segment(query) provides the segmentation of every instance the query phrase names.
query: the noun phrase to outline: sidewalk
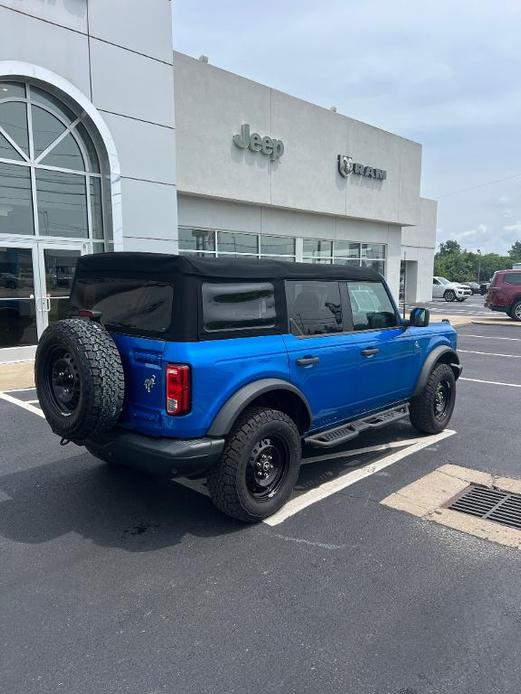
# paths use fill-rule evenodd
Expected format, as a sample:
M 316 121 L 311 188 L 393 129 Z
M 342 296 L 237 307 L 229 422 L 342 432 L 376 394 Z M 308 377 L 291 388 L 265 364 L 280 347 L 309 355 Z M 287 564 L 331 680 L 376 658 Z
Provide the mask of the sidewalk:
M 29 361 L 13 362 L 4 364 L 0 364 L 0 392 L 4 391 L 34 387 L 34 361 Z

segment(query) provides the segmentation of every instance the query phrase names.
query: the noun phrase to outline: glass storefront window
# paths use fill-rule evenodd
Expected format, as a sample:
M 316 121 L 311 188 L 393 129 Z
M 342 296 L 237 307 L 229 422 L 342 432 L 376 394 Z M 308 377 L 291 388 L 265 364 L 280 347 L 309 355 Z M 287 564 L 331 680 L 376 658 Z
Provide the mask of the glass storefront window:
M 337 258 L 360 258 L 360 243 L 356 243 L 347 241 L 334 241 L 334 252 L 335 262 Z
M 111 235 L 105 233 L 102 200 L 105 195 L 110 195 L 110 183 L 100 175 L 100 164 L 95 145 L 85 126 L 66 104 L 53 95 L 31 85 L 0 81 L 0 234 L 55 237 L 110 241 Z M 30 132 L 33 142 L 28 142 Z M 28 111 L 31 116 L 29 129 Z
M 65 125 L 53 115 L 39 107 L 33 105 L 32 110 L 32 124 L 34 147 L 34 156 L 36 160 L 66 129 Z
M 252 234 L 233 232 L 218 231 L 217 237 L 218 249 L 219 252 L 230 253 L 241 253 L 257 255 L 258 253 L 258 237 L 256 234 Z
M 211 230 L 179 227 L 179 248 L 184 251 L 215 251 L 215 232 Z
M 331 241 L 318 239 L 304 239 L 303 244 L 303 255 L 307 258 L 331 258 L 333 254 L 333 245 Z
M 30 169 L 24 166 L 0 163 L 0 234 L 23 234 L 27 235 L 34 234 Z
M 10 138 L 28 155 L 29 151 L 29 144 L 27 120 L 27 110 L 25 102 L 6 102 L 0 104 L 0 125 Z
M 81 175 L 43 170 L 36 170 L 36 182 L 38 209 L 39 231 L 41 236 L 55 236 L 73 238 L 84 238 L 88 236 L 87 207 L 85 177 Z
M 23 83 L 11 82 L 2 82 L 0 85 L 0 100 L 4 99 L 13 98 L 25 98 L 25 86 Z
M 295 239 L 290 237 L 278 237 L 276 236 L 260 235 L 261 255 L 294 256 L 295 254 Z
M 374 260 L 362 259 L 361 263 L 363 267 L 369 267 L 375 270 L 384 276 L 385 270 L 385 264 L 383 260 Z
M 85 170 L 85 166 L 81 152 L 79 147 L 73 136 L 69 133 L 41 160 L 41 164 L 47 166 L 51 166 L 63 169 L 69 169 L 79 171 Z
M 361 258 L 378 259 L 385 259 L 385 244 L 363 243 L 362 246 Z

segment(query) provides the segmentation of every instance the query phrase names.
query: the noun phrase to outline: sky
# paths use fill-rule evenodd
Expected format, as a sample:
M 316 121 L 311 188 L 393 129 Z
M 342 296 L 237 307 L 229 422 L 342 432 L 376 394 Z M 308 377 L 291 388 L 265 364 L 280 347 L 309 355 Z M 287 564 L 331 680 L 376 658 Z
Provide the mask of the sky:
M 339 112 L 419 142 L 423 145 L 422 195 L 438 200 L 438 242 L 454 239 L 469 250 L 506 253 L 515 240 L 521 240 L 521 0 L 249 0 L 173 0 L 174 48 L 195 57 L 205 53 L 213 64 L 322 106 L 336 106 Z

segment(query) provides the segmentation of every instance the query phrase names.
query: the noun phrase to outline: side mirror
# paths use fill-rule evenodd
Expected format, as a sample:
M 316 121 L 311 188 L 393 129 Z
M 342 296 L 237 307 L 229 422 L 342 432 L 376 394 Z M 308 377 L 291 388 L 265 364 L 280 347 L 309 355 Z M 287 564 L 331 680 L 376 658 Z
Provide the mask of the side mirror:
M 430 320 L 430 313 L 429 309 L 420 307 L 416 307 L 411 310 L 410 316 L 409 325 L 413 327 L 428 327 Z

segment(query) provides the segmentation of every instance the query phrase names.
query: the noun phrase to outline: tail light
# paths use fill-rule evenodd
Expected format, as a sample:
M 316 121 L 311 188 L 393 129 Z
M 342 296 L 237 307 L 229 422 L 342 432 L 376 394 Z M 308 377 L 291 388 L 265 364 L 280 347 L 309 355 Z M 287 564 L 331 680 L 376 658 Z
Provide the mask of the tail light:
M 191 408 L 191 371 L 189 365 L 175 364 L 168 364 L 166 371 L 166 406 L 167 414 L 172 415 L 180 415 L 188 413 Z

